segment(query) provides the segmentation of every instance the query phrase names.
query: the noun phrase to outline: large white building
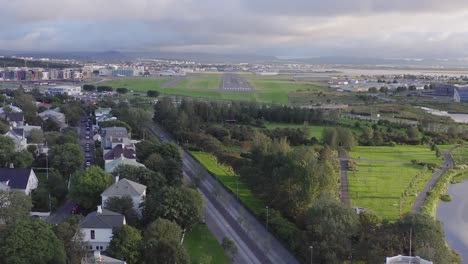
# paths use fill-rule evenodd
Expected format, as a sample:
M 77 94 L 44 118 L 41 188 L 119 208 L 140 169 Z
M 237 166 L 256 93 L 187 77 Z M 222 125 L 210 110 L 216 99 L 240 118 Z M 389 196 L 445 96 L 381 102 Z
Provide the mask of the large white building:
M 47 88 L 47 92 L 51 94 L 65 94 L 71 96 L 77 96 L 82 94 L 81 90 L 81 86 L 52 86 L 54 87 L 49 87 Z
M 141 213 L 140 205 L 145 199 L 147 186 L 132 181 L 127 179 L 123 179 L 119 181 L 119 177 L 116 177 L 116 182 L 106 189 L 101 195 L 102 200 L 102 204 L 105 209 L 108 199 L 115 197 L 122 198 L 127 196 L 131 198 L 133 202 L 133 206 L 136 211 Z

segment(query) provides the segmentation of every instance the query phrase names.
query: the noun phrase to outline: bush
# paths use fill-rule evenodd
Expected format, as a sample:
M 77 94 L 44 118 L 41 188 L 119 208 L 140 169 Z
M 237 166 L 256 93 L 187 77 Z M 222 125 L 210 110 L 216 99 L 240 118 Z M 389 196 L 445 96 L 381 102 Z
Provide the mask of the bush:
M 451 196 L 447 194 L 444 194 L 440 196 L 440 200 L 441 200 L 445 202 L 450 202 L 452 200 Z
M 160 95 L 159 91 L 155 90 L 148 90 L 147 92 L 147 96 L 150 97 L 158 97 Z
M 87 85 L 83 85 L 83 90 L 86 91 L 95 91 L 96 89 L 97 88 L 93 85 L 91 85 L 85 84 Z
M 128 93 L 128 89 L 126 88 L 116 88 L 116 92 L 120 94 L 124 94 Z
M 113 90 L 114 89 L 110 86 L 98 86 L 97 89 L 98 92 L 112 92 Z

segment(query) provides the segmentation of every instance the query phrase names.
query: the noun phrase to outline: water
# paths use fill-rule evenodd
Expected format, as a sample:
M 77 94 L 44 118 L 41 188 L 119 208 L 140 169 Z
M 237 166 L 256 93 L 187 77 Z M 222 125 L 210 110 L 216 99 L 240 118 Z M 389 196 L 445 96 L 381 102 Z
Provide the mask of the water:
M 425 111 L 433 115 L 438 116 L 445 116 L 449 117 L 453 120 L 458 123 L 468 123 L 468 114 L 454 114 L 443 111 L 438 110 L 425 107 L 418 107 Z
M 449 245 L 461 255 L 464 263 L 468 263 L 468 195 L 466 191 L 468 188 L 468 180 L 461 183 L 449 185 L 448 192 L 452 197 L 452 202 L 443 202 L 441 201 L 437 211 L 437 219 L 441 221 L 443 224 L 447 241 Z

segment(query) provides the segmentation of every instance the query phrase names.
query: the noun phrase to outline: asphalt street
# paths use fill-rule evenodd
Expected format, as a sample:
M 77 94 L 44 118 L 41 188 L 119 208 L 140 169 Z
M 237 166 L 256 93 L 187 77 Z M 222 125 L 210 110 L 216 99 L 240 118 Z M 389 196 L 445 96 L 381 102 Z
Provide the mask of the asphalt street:
M 86 139 L 86 132 L 87 122 L 80 122 L 79 132 L 80 136 L 80 145 L 82 149 L 85 156 L 85 162 L 82 166 L 82 169 L 86 168 L 86 161 L 89 160 L 91 165 L 95 162 L 95 154 L 94 143 L 92 137 L 93 133 L 92 130 L 92 126 L 90 126 L 90 132 L 89 139 Z M 68 200 L 48 217 L 46 221 L 53 224 L 58 224 L 65 221 L 70 217 L 72 209 L 76 203 L 70 200 Z M 89 147 L 90 152 L 86 152 L 86 144 L 89 143 L 90 149 Z M 90 153 L 90 157 L 86 157 L 86 153 Z
M 207 225 L 210 230 L 220 242 L 224 236 L 232 239 L 237 246 L 238 252 L 233 262 L 240 264 L 249 263 L 255 264 L 258 263 L 282 263 L 294 264 L 299 263 L 295 257 L 270 233 L 266 230 L 265 223 L 260 222 L 244 208 L 242 204 L 230 193 L 223 188 L 220 183 L 209 174 L 203 166 L 202 166 L 183 149 L 183 171 L 186 178 L 193 180 L 196 176 L 200 179 L 199 190 L 202 194 L 205 201 L 205 220 Z M 156 125 L 150 129 L 152 133 L 158 135 L 161 140 L 165 142 L 174 141 L 169 134 L 165 133 L 159 126 Z

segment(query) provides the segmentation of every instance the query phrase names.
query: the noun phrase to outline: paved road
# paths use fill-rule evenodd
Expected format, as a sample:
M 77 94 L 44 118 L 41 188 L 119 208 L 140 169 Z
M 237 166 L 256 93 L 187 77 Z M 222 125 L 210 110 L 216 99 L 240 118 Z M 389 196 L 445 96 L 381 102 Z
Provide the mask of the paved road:
M 161 85 L 164 88 L 173 88 L 180 82 L 186 78 L 186 76 L 177 76 L 173 77 L 173 79 L 166 82 Z
M 70 217 L 72 209 L 76 203 L 70 200 L 66 200 L 64 204 L 60 207 L 47 218 L 46 217 L 46 221 L 53 224 L 58 224 L 65 221 Z M 80 146 L 85 154 L 85 147 L 86 143 L 90 144 L 90 152 L 91 157 L 89 158 L 85 157 L 85 163 L 88 159 L 92 164 L 94 163 L 95 155 L 94 143 L 92 139 L 92 132 L 90 129 L 90 139 L 86 139 L 86 122 L 80 122 L 79 132 L 80 136 Z M 86 167 L 84 163 L 81 168 L 83 169 Z
M 342 203 L 349 207 L 351 207 L 351 203 L 348 188 L 349 188 L 348 177 L 348 162 L 349 158 L 348 158 L 345 150 L 341 149 L 339 149 L 338 154 L 339 152 L 340 172 L 340 198 Z
M 443 152 L 444 158 L 444 162 L 441 166 L 441 169 L 438 170 L 434 172 L 432 178 L 427 182 L 425 187 L 423 191 L 420 193 L 418 195 L 412 209 L 413 212 L 419 212 L 421 211 L 425 201 L 426 201 L 428 192 L 430 192 L 434 187 L 434 186 L 439 178 L 441 176 L 449 169 L 454 166 L 453 165 L 453 160 L 450 154 L 451 151 L 458 147 L 459 146 L 455 146 L 450 149 L 446 152 Z
M 276 263 L 281 264 L 294 264 L 299 263 L 295 257 L 272 235 L 265 229 L 265 223 L 261 223 L 244 208 L 235 197 L 228 192 L 195 160 L 183 149 L 183 170 L 185 178 L 194 179 L 197 175 L 200 180 L 199 186 L 199 190 L 202 194 L 205 201 L 205 217 L 207 225 L 210 230 L 220 242 L 224 236 L 232 239 L 238 248 L 238 253 L 234 261 L 235 263 L 244 264 Z M 153 134 L 157 134 L 163 142 L 173 141 L 169 134 L 165 133 L 159 126 L 156 125 L 150 129 Z

